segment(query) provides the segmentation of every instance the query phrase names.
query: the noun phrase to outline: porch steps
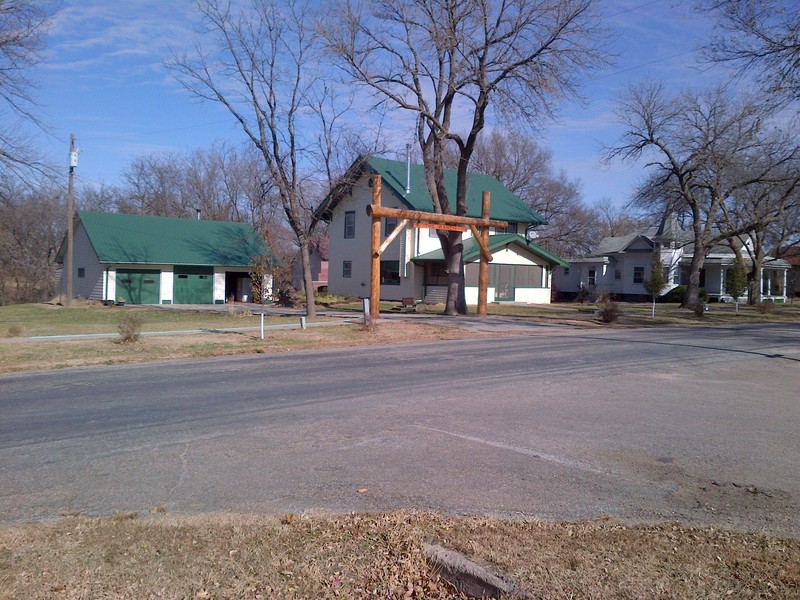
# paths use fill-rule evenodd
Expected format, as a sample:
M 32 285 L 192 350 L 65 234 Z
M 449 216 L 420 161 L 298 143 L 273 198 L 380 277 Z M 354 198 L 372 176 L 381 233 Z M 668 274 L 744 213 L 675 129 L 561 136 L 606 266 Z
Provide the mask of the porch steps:
M 428 304 L 445 304 L 447 297 L 447 292 L 446 288 L 438 288 L 429 290 L 426 294 L 423 301 Z

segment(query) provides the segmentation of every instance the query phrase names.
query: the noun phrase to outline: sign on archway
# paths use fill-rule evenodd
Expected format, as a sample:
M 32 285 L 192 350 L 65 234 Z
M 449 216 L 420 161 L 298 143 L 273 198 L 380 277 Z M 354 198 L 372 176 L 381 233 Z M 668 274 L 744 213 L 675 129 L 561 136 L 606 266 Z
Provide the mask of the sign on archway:
M 372 181 L 373 203 L 367 206 L 367 215 L 372 218 L 371 242 L 370 316 L 373 321 L 379 316 L 380 290 L 380 256 L 411 221 L 414 227 L 461 231 L 471 230 L 480 248 L 480 256 L 478 286 L 478 315 L 485 316 L 487 309 L 488 263 L 492 261 L 488 238 L 490 227 L 509 227 L 507 222 L 490 220 L 490 192 L 483 191 L 481 218 L 477 218 L 381 207 L 382 176 L 375 174 Z M 381 218 L 393 218 L 398 219 L 397 225 L 381 244 Z

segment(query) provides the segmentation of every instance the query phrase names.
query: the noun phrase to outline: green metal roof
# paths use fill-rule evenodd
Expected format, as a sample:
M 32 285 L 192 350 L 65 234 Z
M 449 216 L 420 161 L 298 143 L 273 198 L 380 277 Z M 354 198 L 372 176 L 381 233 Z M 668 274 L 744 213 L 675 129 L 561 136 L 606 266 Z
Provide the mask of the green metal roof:
M 141 215 L 85 212 L 81 211 L 78 216 L 101 263 L 130 264 L 157 264 L 180 265 L 246 267 L 253 256 L 262 255 L 274 256 L 251 225 L 246 223 L 224 222 L 204 220 L 171 218 Z
M 540 214 L 533 210 L 492 176 L 470 172 L 467 183 L 467 216 L 481 218 L 483 192 L 487 191 L 491 193 L 490 218 L 496 220 L 535 224 L 546 224 L 547 222 Z M 412 164 L 410 171 L 410 192 L 406 194 L 407 162 L 372 157 L 355 163 L 361 170 L 368 168 L 375 174 L 381 175 L 384 186 L 388 188 L 412 210 L 433 212 L 433 202 L 426 184 L 423 165 Z M 447 193 L 452 209 L 455 210 L 457 171 L 447 168 L 444 175 Z M 334 190 L 317 209 L 324 215 L 329 215 L 342 196 L 342 190 Z M 354 178 L 351 173 L 345 180 L 352 182 Z
M 493 252 L 513 244 L 521 247 L 539 256 L 554 265 L 566 267 L 571 266 L 567 262 L 536 244 L 528 241 L 523 237 L 517 234 L 498 234 L 489 236 L 489 249 Z M 480 248 L 475 237 L 467 237 L 463 243 L 464 248 L 463 257 L 464 264 L 480 259 Z M 431 262 L 444 262 L 444 256 L 441 248 L 431 252 L 417 256 L 411 259 L 414 263 Z

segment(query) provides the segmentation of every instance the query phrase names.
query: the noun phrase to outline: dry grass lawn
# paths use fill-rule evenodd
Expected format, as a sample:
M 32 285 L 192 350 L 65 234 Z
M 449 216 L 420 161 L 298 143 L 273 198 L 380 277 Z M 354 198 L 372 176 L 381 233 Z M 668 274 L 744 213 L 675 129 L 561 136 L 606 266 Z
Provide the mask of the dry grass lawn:
M 430 340 L 459 339 L 473 335 L 457 329 L 413 323 L 384 321 L 369 330 L 357 324 L 320 327 L 311 327 L 307 329 L 267 330 L 266 340 L 261 340 L 258 331 L 169 335 L 148 335 L 133 343 L 122 343 L 118 336 L 114 337 L 38 341 L 34 340 L 0 339 L 0 374 L 14 372 L 83 366 L 123 364 L 172 359 L 187 359 L 259 353 L 268 353 L 374 344 L 383 344 Z
M 203 599 L 216 598 L 464 598 L 427 565 L 421 544 L 435 542 L 457 551 L 515 582 L 531 599 L 589 599 L 800 598 L 800 542 L 755 534 L 668 524 L 631 526 L 608 521 L 575 523 L 505 521 L 476 517 L 450 518 L 435 514 L 401 512 L 360 515 L 289 515 L 279 518 L 230 515 L 202 516 L 174 516 L 157 511 L 143 518 L 125 514 L 105 519 L 74 517 L 44 524 L 14 526 L 0 530 L 0 599 L 164 598 Z

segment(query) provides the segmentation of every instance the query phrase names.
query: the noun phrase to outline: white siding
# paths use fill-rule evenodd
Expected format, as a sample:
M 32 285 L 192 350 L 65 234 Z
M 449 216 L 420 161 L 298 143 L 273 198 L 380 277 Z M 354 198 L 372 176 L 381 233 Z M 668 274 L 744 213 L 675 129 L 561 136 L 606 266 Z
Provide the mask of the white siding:
M 101 300 L 103 299 L 104 278 L 104 267 L 99 262 L 89 239 L 82 224 L 78 222 L 74 232 L 73 259 L 73 297 Z M 67 281 L 66 271 L 62 271 L 62 275 L 60 283 L 60 293 L 66 295 Z M 85 277 L 77 277 L 82 268 Z M 65 258 L 64 268 L 66 268 L 66 256 Z

